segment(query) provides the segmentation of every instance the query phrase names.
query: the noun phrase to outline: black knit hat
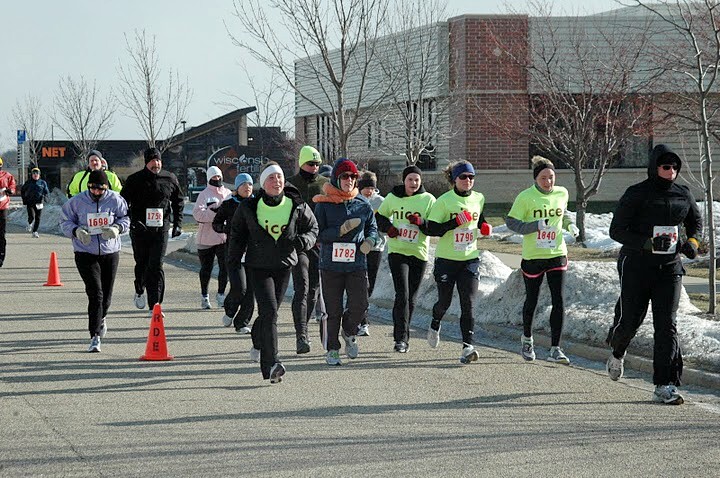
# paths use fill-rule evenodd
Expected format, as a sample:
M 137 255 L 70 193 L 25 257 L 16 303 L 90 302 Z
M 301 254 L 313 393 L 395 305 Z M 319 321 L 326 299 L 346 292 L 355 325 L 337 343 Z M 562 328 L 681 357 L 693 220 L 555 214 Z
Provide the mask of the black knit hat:
M 145 164 L 149 163 L 152 160 L 156 159 L 161 160 L 161 155 L 160 151 L 156 148 L 155 147 L 151 147 L 151 148 L 146 149 L 144 153 L 144 158 Z
M 404 181 L 409 174 L 414 173 L 421 175 L 422 173 L 420 169 L 420 168 L 415 165 L 410 165 L 405 168 L 402 172 L 402 180 Z
M 109 185 L 108 176 L 104 170 L 100 169 L 101 170 L 94 170 L 89 173 L 88 180 L 87 184 L 89 185 L 93 184 L 94 185 L 100 184 Z

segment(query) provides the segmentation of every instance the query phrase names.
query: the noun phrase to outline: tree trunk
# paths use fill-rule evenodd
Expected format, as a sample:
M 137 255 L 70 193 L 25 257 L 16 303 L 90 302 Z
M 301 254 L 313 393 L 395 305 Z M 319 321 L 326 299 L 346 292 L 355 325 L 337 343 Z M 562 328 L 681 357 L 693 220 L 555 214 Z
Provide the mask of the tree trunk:
M 576 225 L 579 229 L 579 233 L 577 239 L 577 244 L 586 247 L 585 244 L 586 237 L 585 232 L 585 215 L 587 207 L 587 198 L 585 195 L 585 186 L 581 175 L 581 171 L 579 168 L 575 173 L 576 201 Z
M 713 208 L 713 191 L 712 184 L 713 180 L 712 163 L 710 144 L 710 138 L 706 113 L 705 98 L 702 101 L 703 105 L 701 110 L 703 151 L 705 158 L 704 177 L 705 175 L 705 195 L 707 203 L 707 212 L 706 216 L 708 229 L 709 269 L 709 296 L 708 313 L 715 316 L 716 310 L 716 259 L 717 255 L 715 242 Z

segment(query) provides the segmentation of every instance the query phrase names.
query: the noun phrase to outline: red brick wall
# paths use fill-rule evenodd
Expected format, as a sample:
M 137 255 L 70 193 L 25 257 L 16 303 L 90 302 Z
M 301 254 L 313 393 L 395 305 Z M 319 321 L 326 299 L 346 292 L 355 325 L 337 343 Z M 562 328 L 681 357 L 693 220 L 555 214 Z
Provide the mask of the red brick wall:
M 526 16 L 467 16 L 449 19 L 450 45 L 450 88 L 462 98 L 459 109 L 453 116 L 454 120 L 465 124 L 455 124 L 454 129 L 463 131 L 451 144 L 450 159 L 467 159 L 480 168 L 497 169 L 527 169 L 529 165 L 529 149 L 526 133 L 528 125 L 527 114 L 527 74 L 523 66 L 527 58 L 528 20 Z

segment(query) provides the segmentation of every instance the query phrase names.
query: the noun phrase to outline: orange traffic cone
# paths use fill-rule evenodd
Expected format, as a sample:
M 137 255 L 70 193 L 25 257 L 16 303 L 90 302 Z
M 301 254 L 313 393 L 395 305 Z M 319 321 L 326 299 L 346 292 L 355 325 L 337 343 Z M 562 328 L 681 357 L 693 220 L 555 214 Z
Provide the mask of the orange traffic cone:
M 168 354 L 165 332 L 164 328 L 163 315 L 160 304 L 154 304 L 146 348 L 145 355 L 141 356 L 139 360 L 158 361 L 163 361 L 172 360 L 174 357 Z
M 50 261 L 47 281 L 43 286 L 63 286 L 64 284 L 60 282 L 60 277 L 57 258 L 56 252 L 52 251 L 50 257 Z

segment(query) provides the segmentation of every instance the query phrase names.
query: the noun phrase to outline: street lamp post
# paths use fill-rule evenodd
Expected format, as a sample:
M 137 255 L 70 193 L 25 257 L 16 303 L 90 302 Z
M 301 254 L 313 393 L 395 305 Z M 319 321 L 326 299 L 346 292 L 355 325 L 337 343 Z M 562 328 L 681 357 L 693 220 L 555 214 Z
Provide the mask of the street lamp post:
M 185 140 L 186 120 L 181 120 L 182 128 L 182 148 L 181 150 L 182 154 L 183 176 L 185 180 L 186 190 L 186 194 L 190 197 L 189 184 L 189 180 L 187 164 L 187 158 Z

